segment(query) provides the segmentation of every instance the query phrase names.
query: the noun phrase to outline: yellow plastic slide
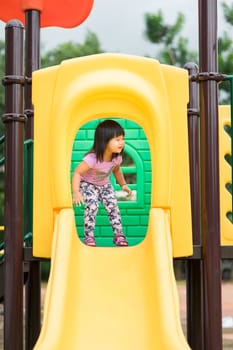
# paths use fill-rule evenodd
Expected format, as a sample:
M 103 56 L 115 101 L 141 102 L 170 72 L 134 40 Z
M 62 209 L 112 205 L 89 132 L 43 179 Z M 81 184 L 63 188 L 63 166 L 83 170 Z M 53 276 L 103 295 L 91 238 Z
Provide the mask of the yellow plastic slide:
M 39 350 L 183 350 L 189 348 L 182 331 L 179 314 L 178 297 L 173 269 L 173 257 L 180 257 L 192 255 L 192 236 L 188 149 L 187 109 L 189 80 L 187 70 L 170 66 L 162 65 L 157 61 L 147 58 L 116 54 L 101 54 L 64 61 L 60 65 L 33 72 L 32 96 L 35 111 L 34 146 L 33 215 L 33 256 L 38 257 L 51 258 L 51 270 L 46 297 L 42 330 L 34 349 Z M 152 175 L 150 216 L 147 235 L 143 242 L 134 247 L 88 247 L 81 242 L 76 231 L 70 186 L 70 162 L 72 147 L 77 130 L 86 123 L 104 117 L 108 118 L 117 117 L 135 121 L 143 128 L 150 146 Z
M 60 211 L 56 218 L 52 255 L 51 259 L 52 263 L 50 276 L 46 295 L 43 326 L 39 339 L 34 350 L 53 350 L 58 349 L 67 350 L 175 350 L 190 349 L 184 337 L 180 323 L 178 297 L 173 269 L 169 214 L 164 209 L 151 208 L 148 230 L 145 240 L 137 246 L 123 248 L 89 247 L 84 245 L 79 239 L 76 232 L 73 210 L 69 208 Z

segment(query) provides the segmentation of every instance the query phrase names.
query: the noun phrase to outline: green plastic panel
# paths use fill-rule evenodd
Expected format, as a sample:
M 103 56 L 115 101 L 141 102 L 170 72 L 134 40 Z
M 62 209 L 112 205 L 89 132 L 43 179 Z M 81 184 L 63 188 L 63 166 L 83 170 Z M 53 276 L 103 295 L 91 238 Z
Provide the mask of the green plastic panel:
M 148 217 L 150 205 L 151 179 L 151 166 L 149 146 L 143 129 L 137 124 L 129 120 L 113 118 L 121 124 L 125 131 L 125 154 L 121 168 L 133 193 L 132 197 L 129 201 L 120 196 L 122 192 L 120 186 L 115 183 L 113 175 L 111 181 L 115 189 L 117 196 L 122 218 L 124 232 L 128 240 L 130 245 L 135 245 L 144 239 L 147 231 Z M 91 147 L 93 143 L 95 128 L 102 119 L 89 122 L 80 128 L 76 135 L 73 146 L 71 161 L 71 178 L 75 168 L 82 159 L 84 155 Z M 95 235 L 98 245 L 105 246 L 112 246 L 113 233 L 105 210 L 101 204 L 96 219 Z M 80 207 L 74 207 L 77 230 L 81 239 L 83 238 L 83 213 L 84 209 Z

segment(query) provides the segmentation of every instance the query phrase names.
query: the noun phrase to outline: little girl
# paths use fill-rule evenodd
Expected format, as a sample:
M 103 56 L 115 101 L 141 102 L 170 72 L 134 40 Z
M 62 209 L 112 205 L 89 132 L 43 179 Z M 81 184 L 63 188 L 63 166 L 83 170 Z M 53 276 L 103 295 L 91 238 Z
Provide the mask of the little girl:
M 85 204 L 84 219 L 84 243 L 90 246 L 96 246 L 94 235 L 95 222 L 98 208 L 99 201 L 103 204 L 107 212 L 114 234 L 113 242 L 118 246 L 127 246 L 128 243 L 122 231 L 122 224 L 121 217 L 114 191 L 109 178 L 111 171 L 114 175 L 117 183 L 121 185 L 123 191 L 127 191 L 127 196 L 131 195 L 131 191 L 127 185 L 120 167 L 122 160 L 122 155 L 124 147 L 124 129 L 116 122 L 112 120 L 105 120 L 98 125 L 95 131 L 94 141 L 93 146 L 89 152 L 85 155 L 82 162 L 78 165 L 73 174 L 72 182 L 73 204 L 78 205 Z

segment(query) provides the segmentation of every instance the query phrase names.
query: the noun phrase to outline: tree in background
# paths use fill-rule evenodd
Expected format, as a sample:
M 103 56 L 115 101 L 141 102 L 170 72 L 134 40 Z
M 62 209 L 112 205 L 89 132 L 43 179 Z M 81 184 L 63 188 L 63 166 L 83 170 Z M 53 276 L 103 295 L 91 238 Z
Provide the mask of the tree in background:
M 64 60 L 76 57 L 88 56 L 89 55 L 96 54 L 104 52 L 101 47 L 100 43 L 96 35 L 89 31 L 86 36 L 84 43 L 82 44 L 70 42 L 66 42 L 59 45 L 54 49 L 49 51 L 42 56 L 41 61 L 41 67 L 47 67 L 59 64 Z
M 182 67 L 189 61 L 196 62 L 197 58 L 197 53 L 188 48 L 188 39 L 184 37 L 180 34 L 183 28 L 185 22 L 185 18 L 182 13 L 178 13 L 174 24 L 170 25 L 165 23 L 164 16 L 160 9 L 157 13 L 151 14 L 145 14 L 145 20 L 146 28 L 145 35 L 148 40 L 155 44 L 159 49 L 158 53 L 156 57 L 161 63 L 165 63 L 171 65 L 176 65 Z
M 183 29 L 185 21 L 185 17 L 182 13 L 178 13 L 174 24 L 170 25 L 170 24 L 165 23 L 164 15 L 160 9 L 157 13 L 145 15 L 145 24 L 146 26 L 145 35 L 148 40 L 156 45 L 159 50 L 156 56 L 157 59 L 162 63 L 183 67 L 188 62 L 194 62 L 198 64 L 198 53 L 191 50 L 188 45 L 188 39 L 182 36 Z M 233 21 L 233 4 L 227 5 L 224 1 L 221 5 L 222 7 L 224 18 L 226 22 L 226 28 L 229 30 L 225 30 L 222 35 L 218 39 L 218 68 L 219 72 L 229 75 L 233 75 L 233 40 L 227 33 L 232 31 Z M 222 82 L 219 86 L 220 93 L 219 96 L 219 100 L 221 104 L 230 103 L 230 87 L 229 82 Z
M 218 59 L 219 71 L 225 74 L 229 75 L 233 75 L 233 44 L 232 35 L 231 37 L 227 34 L 232 32 L 233 22 L 233 4 L 228 5 L 223 2 L 222 5 L 223 13 L 226 24 L 224 27 L 225 29 L 222 36 L 218 39 L 218 53 L 219 51 Z M 230 89 L 229 82 L 221 82 L 220 87 L 222 92 L 221 103 L 224 104 L 230 104 L 230 92 L 229 94 Z

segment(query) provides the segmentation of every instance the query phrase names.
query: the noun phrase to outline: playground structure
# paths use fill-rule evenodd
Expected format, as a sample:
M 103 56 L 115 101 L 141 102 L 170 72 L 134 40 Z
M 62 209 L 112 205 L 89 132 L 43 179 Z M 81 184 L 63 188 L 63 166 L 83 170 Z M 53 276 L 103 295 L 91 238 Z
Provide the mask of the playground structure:
M 190 75 L 189 122 L 189 142 L 192 209 L 193 249 L 193 255 L 187 259 L 187 287 L 188 309 L 187 313 L 188 341 L 192 349 L 218 350 L 222 348 L 221 323 L 221 291 L 220 258 L 232 259 L 232 227 L 230 222 L 226 220 L 226 211 L 221 217 L 228 228 L 224 231 L 222 221 L 220 231 L 219 189 L 217 185 L 219 181 L 218 169 L 219 165 L 219 153 L 218 148 L 219 126 L 217 95 L 217 82 L 227 78 L 217 73 L 216 32 L 212 33 L 214 27 L 216 31 L 217 5 L 209 1 L 201 1 L 199 5 L 200 19 L 200 33 L 208 33 L 208 35 L 200 38 L 200 74 L 195 65 L 186 65 Z M 17 22 L 8 24 L 6 32 L 6 58 L 7 66 L 5 79 L 7 100 L 5 119 L 6 123 L 6 147 L 8 158 L 12 162 L 5 165 L 9 181 L 18 196 L 18 203 L 15 198 L 9 199 L 8 204 L 12 211 L 22 218 L 22 209 L 19 204 L 23 196 L 18 186 L 20 181 L 19 176 L 16 180 L 12 173 L 11 163 L 17 164 L 17 170 L 19 174 L 23 174 L 22 163 L 23 128 L 24 114 L 22 110 L 23 84 L 23 71 L 13 71 L 23 67 L 22 61 L 15 66 L 13 61 L 22 56 L 22 48 L 19 44 L 19 32 L 22 32 L 22 28 Z M 9 212 L 6 212 L 5 231 L 6 241 L 5 272 L 5 349 L 22 349 L 22 333 L 18 331 L 22 326 L 22 292 L 20 288 L 22 284 L 22 261 L 27 259 L 32 269 L 28 284 L 28 290 L 29 294 L 36 289 L 32 282 L 30 286 L 30 278 L 37 285 L 38 260 L 27 257 L 26 248 L 24 258 L 22 254 L 22 241 L 17 219 L 14 223 L 17 227 L 12 228 Z M 76 240 L 77 250 L 69 250 L 68 244 L 74 244 L 74 224 L 72 220 L 73 214 L 69 209 L 71 205 L 70 193 L 65 186 L 62 190 L 48 202 L 49 208 L 59 209 L 60 213 L 57 217 L 57 223 L 55 231 L 55 237 L 62 237 L 63 227 L 68 224 L 71 240 L 65 240 L 63 246 L 60 239 L 54 241 L 54 247 L 56 242 L 58 249 L 53 251 L 58 256 L 54 260 L 46 304 L 47 313 L 38 346 L 47 338 L 46 332 L 51 325 L 50 316 L 55 323 L 53 310 L 60 295 L 56 295 L 54 304 L 49 302 L 57 282 L 57 276 L 61 271 L 56 267 L 65 261 L 63 272 L 68 271 L 69 259 L 62 260 L 60 253 L 63 248 L 67 248 L 67 252 L 79 252 L 81 266 L 77 266 L 78 272 L 82 276 L 81 268 L 86 262 L 87 257 L 93 259 L 93 251 L 87 250 L 83 253 L 86 248 Z M 149 230 L 145 239 L 140 245 L 127 249 L 125 254 L 122 250 L 115 250 L 113 255 L 128 255 L 122 263 L 128 263 L 133 259 L 140 259 L 138 254 L 147 244 L 151 248 L 165 247 L 166 243 L 156 240 L 162 237 L 168 237 L 169 220 L 162 209 L 165 205 L 161 199 L 166 197 L 166 193 L 162 193 L 162 187 L 157 194 L 156 184 L 160 182 L 155 172 L 151 198 L 152 202 Z M 50 256 L 52 239 L 51 209 L 44 215 L 49 225 L 49 237 L 45 239 L 41 233 L 40 226 L 43 207 L 39 212 L 38 207 L 34 206 L 37 222 L 33 223 L 35 230 L 35 241 L 33 245 L 34 255 L 39 257 Z M 172 324 L 178 326 L 172 329 L 173 339 L 177 339 L 178 345 L 177 349 L 188 348 L 181 332 L 177 312 L 176 296 L 167 295 L 171 298 Z M 170 270 L 172 257 L 168 242 L 164 255 L 155 250 L 149 254 L 150 258 L 159 258 L 166 271 Z M 55 180 L 55 188 L 59 188 L 64 178 L 67 186 L 70 174 L 66 159 L 68 152 L 66 147 L 61 148 L 64 141 L 59 147 L 59 152 L 63 157 L 65 174 Z M 173 252 L 178 252 L 172 256 L 183 257 L 192 254 L 189 244 L 182 245 L 183 249 L 179 251 L 180 247 L 175 235 L 172 240 Z M 142 277 L 148 267 L 144 258 L 143 260 L 135 260 L 142 268 L 132 275 L 137 287 Z M 158 278 L 155 288 L 164 282 L 175 293 L 174 282 L 172 274 L 165 274 L 164 281 L 156 272 L 155 274 Z M 152 161 L 161 159 L 153 135 L 147 139 L 153 144 Z M 147 348 L 153 348 L 153 346 L 167 346 L 162 343 L 158 344 L 153 343 L 153 337 L 149 334 L 152 328 L 148 327 L 148 336 L 143 336 L 144 346 L 146 339 L 149 343 Z M 105 256 L 108 250 L 104 248 L 97 248 L 96 255 L 106 263 Z M 161 308 L 161 322 L 165 314 L 165 303 L 161 297 L 158 304 Z M 17 100 L 11 103 L 10 94 L 15 87 L 18 91 Z M 57 145 L 59 133 L 54 132 L 53 151 Z M 200 85 L 200 107 L 197 98 L 197 85 Z M 165 234 L 158 237 L 153 233 L 155 228 Z M 146 135 L 151 135 L 153 128 L 146 126 Z M 14 320 L 12 311 L 15 307 L 19 317 Z M 81 299 L 84 303 L 77 306 L 81 311 L 86 304 L 85 299 Z M 13 55 L 9 47 L 12 40 L 15 51 Z M 12 287 L 16 287 L 19 292 L 16 299 Z M 73 109 L 66 100 L 66 107 L 71 113 Z M 199 126 L 200 127 L 201 151 L 199 155 Z M 39 330 L 40 325 L 37 318 L 35 335 Z M 230 195 L 226 191 L 221 200 L 225 203 L 225 198 Z M 223 141 L 219 143 L 224 150 L 227 143 Z M 29 295 L 34 301 L 31 305 L 35 305 L 36 295 Z M 96 268 L 97 273 L 102 273 L 99 263 Z M 37 72 L 34 77 L 42 77 L 43 73 Z M 202 209 L 202 218 L 200 221 L 200 198 Z M 170 159 L 170 153 L 167 151 L 165 160 Z M 12 280 L 8 279 L 8 272 L 13 274 Z M 36 107 L 40 106 L 36 101 L 37 92 L 34 96 Z M 68 150 L 71 149 L 71 136 L 68 140 L 69 144 Z M 46 197 L 50 192 L 50 186 L 47 186 Z M 12 248 L 16 248 L 14 258 L 12 256 Z M 61 325 L 57 321 L 57 329 L 61 331 Z M 60 308 L 60 314 L 64 316 L 64 309 Z M 56 68 L 50 73 L 50 77 L 55 74 Z M 45 246 L 40 245 L 42 240 L 47 242 Z M 227 212 L 232 209 L 227 202 Z M 144 320 L 153 320 L 153 314 L 150 319 L 145 316 Z M 182 233 L 181 238 L 191 237 Z M 224 171 L 223 181 L 229 168 Z M 39 177 L 39 172 L 35 171 L 35 177 Z M 72 253 L 70 259 L 74 259 L 76 255 Z M 169 338 L 169 334 L 165 334 L 164 340 Z M 161 140 L 162 144 L 166 147 L 165 140 Z M 35 197 L 34 199 L 37 206 L 39 202 Z M 227 115 L 227 123 L 229 126 L 229 115 Z M 139 125 L 144 123 L 138 118 Z M 16 232 L 9 238 L 11 231 Z M 26 79 L 27 83 L 31 84 L 30 79 Z M 148 295 L 149 290 L 145 290 L 145 295 Z M 32 307 L 27 308 L 31 314 Z M 16 137 L 13 143 L 12 134 Z M 199 111 L 202 118 L 198 119 Z M 165 171 L 166 176 L 171 173 Z M 55 160 L 54 167 L 58 166 Z M 126 290 L 123 295 L 127 297 Z M 84 337 L 80 335 L 81 342 Z M 7 60 L 12 56 L 12 61 Z M 74 292 L 69 289 L 69 294 Z M 71 333 L 66 333 L 68 338 Z M 35 132 L 41 132 L 35 128 Z M 17 271 L 13 270 L 17 265 Z M 126 275 L 122 275 L 123 281 Z M 21 153 L 20 162 L 18 157 Z M 200 197 L 200 186 L 202 195 Z M 120 271 L 116 270 L 118 276 Z M 199 168 L 201 174 L 199 178 Z M 200 235 L 202 231 L 202 240 Z M 93 288 L 99 285 L 95 284 Z M 161 325 L 163 330 L 163 321 Z M 164 104 L 160 105 L 164 108 Z M 35 337 L 31 342 L 35 341 Z
M 103 54 L 64 62 L 59 66 L 33 73 L 33 101 L 35 109 L 34 180 L 34 214 L 33 233 L 33 255 L 39 257 L 51 257 L 52 264 L 46 300 L 45 315 L 42 331 L 35 349 L 62 349 L 66 346 L 70 348 L 103 349 L 139 349 L 143 348 L 184 349 L 189 348 L 183 337 L 179 320 L 174 276 L 172 272 L 172 256 L 187 256 L 192 254 L 191 229 L 191 214 L 189 194 L 188 148 L 186 111 L 188 95 L 188 75 L 186 70 L 161 65 L 154 60 L 120 55 Z M 92 249 L 81 244 L 76 234 L 70 187 L 70 157 L 74 136 L 82 124 L 101 115 L 108 116 L 121 116 L 125 119 L 133 119 L 143 127 L 150 146 L 152 175 L 150 214 L 146 238 L 142 243 L 126 250 L 111 248 L 100 248 Z M 179 81 L 180 87 L 173 85 L 173 90 L 170 83 L 173 79 Z M 47 120 L 47 134 L 40 134 Z M 120 338 L 115 335 L 116 327 L 120 333 Z M 92 341 L 87 337 L 90 331 L 93 336 Z M 140 334 L 144 324 L 149 326 Z M 171 134 L 169 143 L 165 136 Z M 183 93 L 176 93 L 186 86 Z M 167 329 L 167 318 L 169 313 L 169 326 Z M 43 175 L 38 171 L 43 166 Z M 159 282 L 162 273 L 164 282 Z M 181 185 L 185 191 L 180 194 Z M 169 106 L 164 102 L 169 98 Z M 172 246 L 170 239 L 172 226 Z M 62 303 L 60 295 L 65 295 Z M 72 328 L 77 330 L 70 334 Z M 56 126 L 53 124 L 56 115 Z M 46 92 L 44 86 L 49 87 Z

